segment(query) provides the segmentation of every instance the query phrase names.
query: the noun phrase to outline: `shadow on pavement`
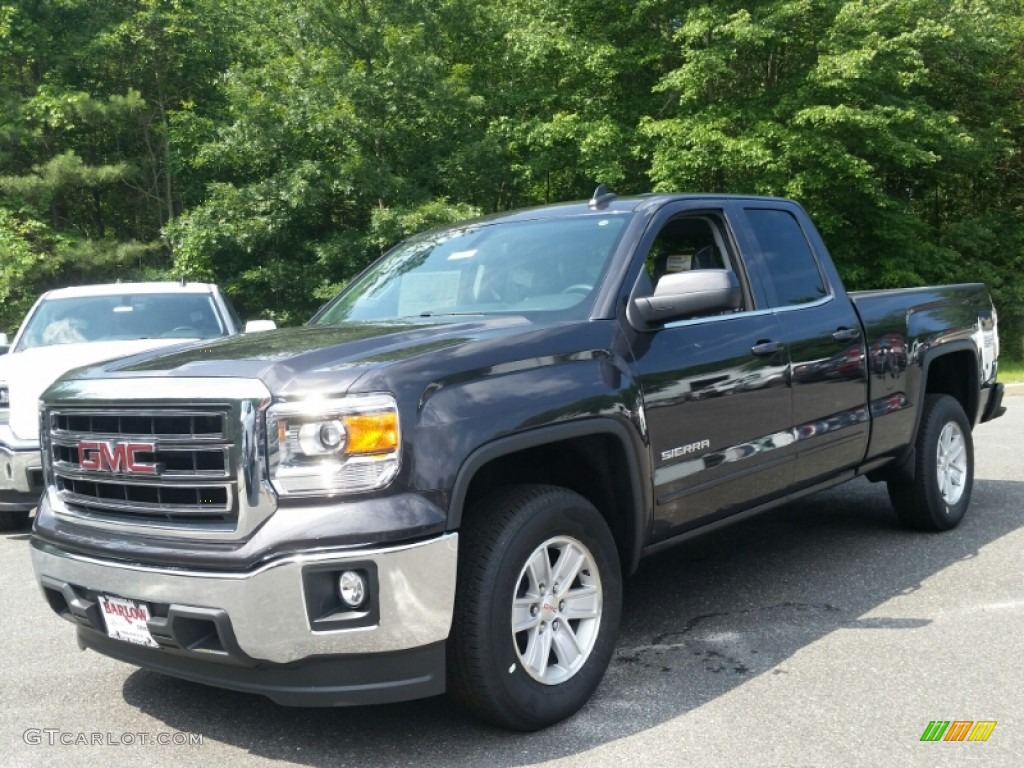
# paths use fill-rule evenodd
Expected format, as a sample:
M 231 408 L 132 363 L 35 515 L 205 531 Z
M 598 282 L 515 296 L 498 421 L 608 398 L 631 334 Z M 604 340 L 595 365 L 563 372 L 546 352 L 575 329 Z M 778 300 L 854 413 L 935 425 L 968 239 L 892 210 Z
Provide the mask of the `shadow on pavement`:
M 898 527 L 883 487 L 858 481 L 800 501 L 648 559 L 627 583 L 622 631 L 615 657 L 593 701 L 576 717 L 537 734 L 510 733 L 479 723 L 444 697 L 389 706 L 324 710 L 283 708 L 259 697 L 205 687 L 140 670 L 128 676 L 122 691 L 127 702 L 176 730 L 194 732 L 265 758 L 311 765 L 522 765 L 563 757 L 645 730 L 703 705 L 758 675 L 786 674 L 786 662 L 796 651 L 842 628 L 914 630 L 931 622 L 926 618 L 899 619 L 863 616 L 893 597 L 915 591 L 923 581 L 954 563 L 977 556 L 981 548 L 1024 525 L 1012 500 L 1024 494 L 1024 483 L 977 479 L 970 513 L 958 530 L 945 534 L 914 534 Z

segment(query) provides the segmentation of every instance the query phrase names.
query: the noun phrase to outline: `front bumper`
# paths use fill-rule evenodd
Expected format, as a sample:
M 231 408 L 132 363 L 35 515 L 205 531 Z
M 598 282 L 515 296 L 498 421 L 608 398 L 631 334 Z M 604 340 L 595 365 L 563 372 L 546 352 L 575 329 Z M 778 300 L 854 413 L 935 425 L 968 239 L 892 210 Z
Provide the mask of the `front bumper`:
M 14 438 L 9 429 L 5 426 L 0 428 L 0 510 L 27 511 L 36 506 L 43 489 L 40 448 L 38 442 L 24 441 Z
M 31 555 L 36 575 L 51 608 L 78 626 L 80 643 L 100 652 L 159 672 L 214 685 L 266 695 L 280 703 L 295 705 L 338 705 L 398 701 L 438 694 L 444 691 L 444 643 L 450 628 L 454 600 L 458 534 L 446 534 L 421 542 L 388 548 L 311 552 L 281 557 L 246 572 L 193 571 L 112 561 L 68 552 L 33 537 Z M 160 648 L 154 649 L 107 638 L 97 596 L 110 595 L 145 603 L 150 609 L 149 630 Z M 336 573 L 351 568 L 371 574 L 371 602 L 367 610 L 345 611 L 323 585 L 336 583 Z

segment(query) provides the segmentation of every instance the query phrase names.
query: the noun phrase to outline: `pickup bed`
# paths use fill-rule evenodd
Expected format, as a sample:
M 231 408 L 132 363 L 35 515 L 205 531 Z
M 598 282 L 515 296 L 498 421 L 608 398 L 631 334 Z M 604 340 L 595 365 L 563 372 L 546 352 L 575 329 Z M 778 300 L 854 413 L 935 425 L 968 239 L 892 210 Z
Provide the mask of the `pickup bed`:
M 592 200 L 499 215 L 416 237 L 383 256 L 303 327 L 146 353 L 69 373 L 48 389 L 41 404 L 45 488 L 31 541 L 35 573 L 53 610 L 76 625 L 81 646 L 170 675 L 268 696 L 289 705 L 346 705 L 404 700 L 449 691 L 487 720 L 515 729 L 538 729 L 575 713 L 597 687 L 613 652 L 621 613 L 622 582 L 649 553 L 862 474 L 885 483 L 900 521 L 922 531 L 956 527 L 968 508 L 973 483 L 973 426 L 1002 414 L 996 313 L 982 284 L 848 294 L 804 209 L 792 201 L 755 197 L 660 195 L 620 198 L 600 187 Z

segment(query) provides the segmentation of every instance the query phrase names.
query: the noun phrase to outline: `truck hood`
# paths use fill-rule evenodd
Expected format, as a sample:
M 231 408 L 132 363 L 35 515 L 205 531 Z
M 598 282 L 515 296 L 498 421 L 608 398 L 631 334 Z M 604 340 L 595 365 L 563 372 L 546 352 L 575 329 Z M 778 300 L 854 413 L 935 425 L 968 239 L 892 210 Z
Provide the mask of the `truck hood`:
M 75 379 L 104 378 L 188 377 L 193 378 L 224 377 L 260 379 L 277 395 L 286 397 L 314 390 L 343 394 L 364 374 L 400 361 L 409 362 L 464 349 L 467 344 L 481 343 L 534 329 L 535 325 L 522 316 L 476 317 L 470 321 L 451 322 L 451 318 L 389 323 L 357 323 L 335 326 L 309 326 L 238 336 L 166 351 L 150 352 L 75 371 Z
M 10 428 L 16 437 L 23 440 L 38 440 L 38 414 L 37 403 L 41 394 L 51 383 L 65 372 L 78 367 L 158 348 L 181 344 L 183 339 L 158 339 L 148 338 L 112 341 L 62 344 L 31 348 L 20 352 L 0 355 L 0 380 L 7 383 L 10 393 Z

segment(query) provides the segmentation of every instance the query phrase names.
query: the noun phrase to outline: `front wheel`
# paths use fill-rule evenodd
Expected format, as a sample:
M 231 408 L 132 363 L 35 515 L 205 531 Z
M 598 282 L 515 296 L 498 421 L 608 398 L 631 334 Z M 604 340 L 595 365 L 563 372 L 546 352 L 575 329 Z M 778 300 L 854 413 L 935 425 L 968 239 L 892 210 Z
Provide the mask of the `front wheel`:
M 972 492 L 974 465 L 972 433 L 968 420 L 959 402 L 950 395 L 927 395 L 916 442 L 916 462 L 914 480 L 890 479 L 887 484 L 890 498 L 901 521 L 910 528 L 927 531 L 944 531 L 957 527 L 966 512 Z
M 497 725 L 524 731 L 540 729 L 570 716 L 586 703 L 599 683 L 614 651 L 621 612 L 621 574 L 616 547 L 607 523 L 592 504 L 574 492 L 554 486 L 524 485 L 502 489 L 479 502 L 470 512 L 460 534 L 460 565 L 453 625 L 448 647 L 449 691 L 472 712 Z

